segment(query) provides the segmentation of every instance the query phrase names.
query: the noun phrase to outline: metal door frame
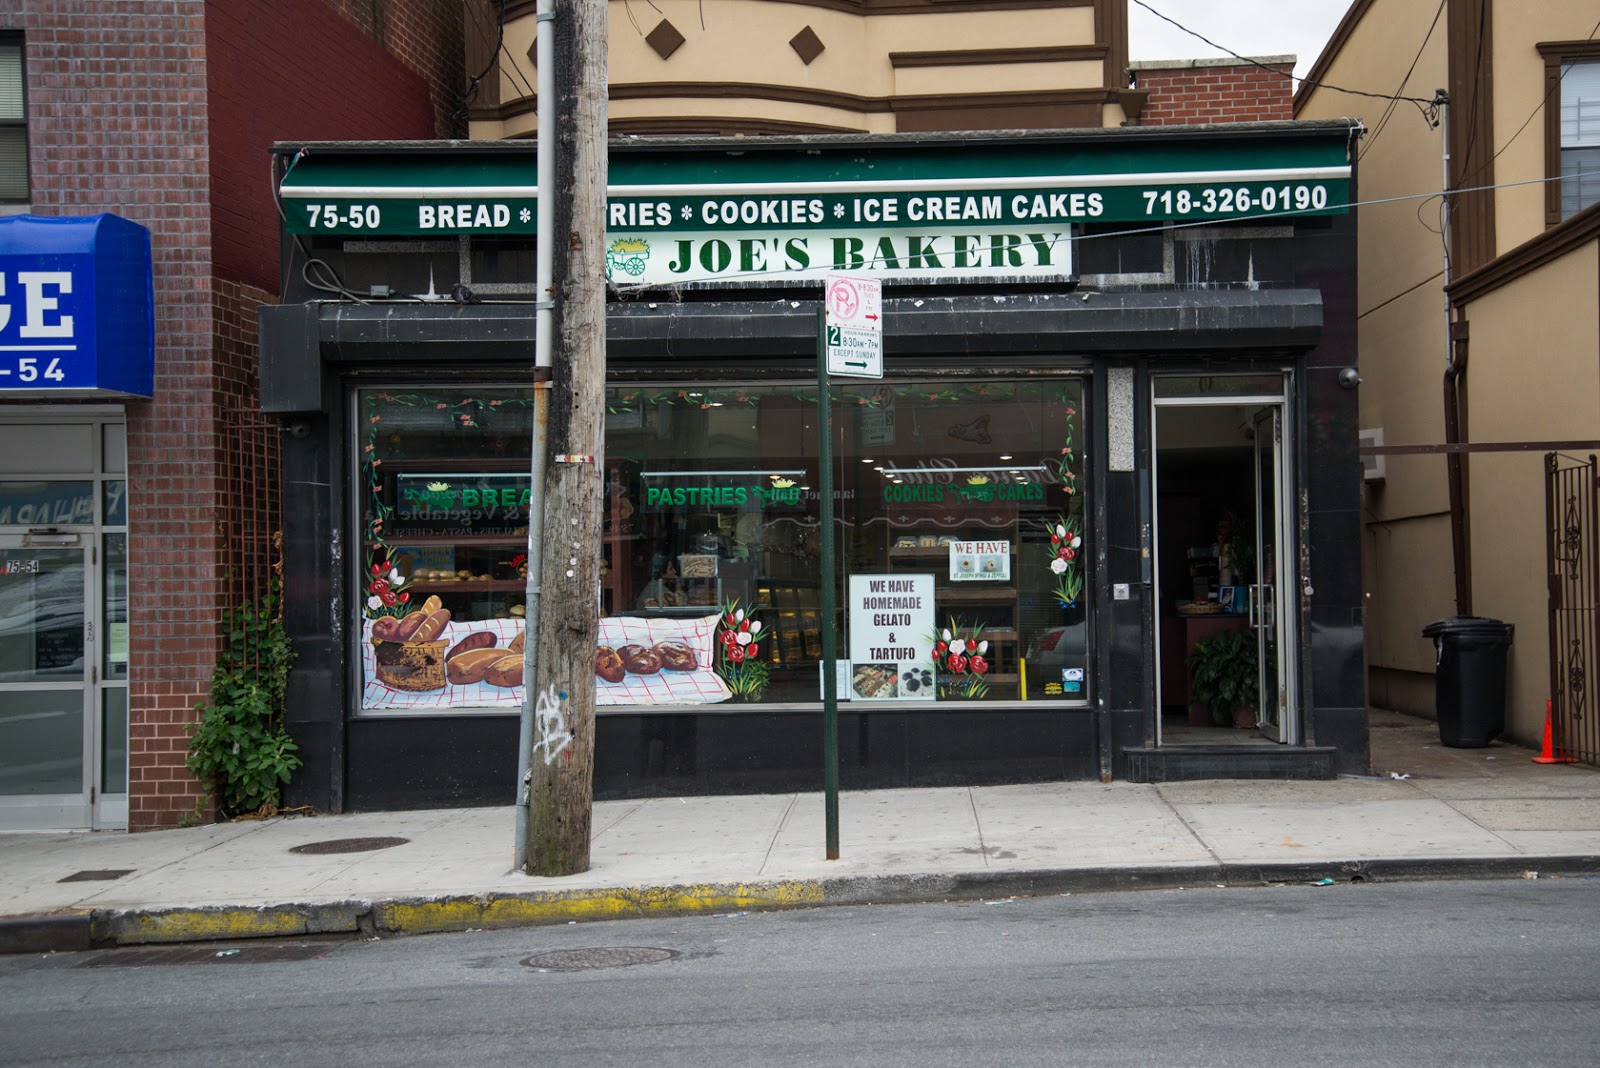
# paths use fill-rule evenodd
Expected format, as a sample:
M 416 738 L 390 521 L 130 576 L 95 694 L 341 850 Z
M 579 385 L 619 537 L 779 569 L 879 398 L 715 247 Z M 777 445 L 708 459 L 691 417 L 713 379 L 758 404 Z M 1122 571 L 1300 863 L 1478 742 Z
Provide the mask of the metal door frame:
M 1252 416 L 1256 432 L 1256 544 L 1258 580 L 1251 593 L 1251 625 L 1258 635 L 1259 695 L 1265 697 L 1269 668 L 1267 653 L 1269 638 L 1275 643 L 1276 708 L 1269 713 L 1267 701 L 1258 699 L 1257 726 L 1265 736 L 1285 744 L 1299 744 L 1301 733 L 1296 701 L 1298 681 L 1295 633 L 1294 538 L 1292 478 L 1292 436 L 1285 404 L 1264 406 Z M 1271 532 L 1275 546 L 1271 582 L 1262 570 L 1262 548 L 1268 532 L 1260 506 L 1264 487 L 1261 465 L 1263 450 L 1261 435 L 1269 426 L 1271 435 L 1272 481 L 1274 523 Z
M 82 615 L 84 634 L 83 673 L 72 679 L 18 683 L 0 682 L 0 702 L 10 694 L 30 692 L 79 693 L 80 737 L 79 791 L 72 793 L 48 794 L 0 794 L 0 829 L 73 829 L 93 826 L 95 785 L 99 780 L 100 738 L 98 688 L 92 683 L 98 650 L 94 623 L 98 588 L 93 533 L 67 532 L 58 534 L 0 533 L 0 551 L 25 551 L 31 549 L 59 552 L 73 549 L 81 555 L 83 568 Z
M 78 547 L 85 552 L 85 671 L 78 683 L 84 694 L 82 789 L 79 794 L 45 795 L 0 795 L 0 829 L 126 829 L 131 778 L 127 752 L 119 776 L 125 788 L 109 795 L 101 788 L 105 780 L 104 693 L 109 689 L 128 691 L 129 678 L 105 678 L 106 621 L 104 541 L 108 535 L 121 535 L 128 544 L 126 414 L 122 405 L 87 405 L 65 409 L 42 405 L 17 406 L 0 412 L 0 425 L 32 424 L 94 426 L 93 462 L 90 470 L 48 471 L 11 470 L 0 473 L 0 481 L 88 481 L 94 484 L 94 521 L 55 528 L 32 528 L 17 523 L 0 528 L 0 545 L 31 539 L 38 548 Z M 123 523 L 108 524 L 106 512 L 106 484 L 123 483 Z M 116 428 L 123 462 L 116 469 L 108 465 L 107 428 Z M 51 538 L 76 538 L 76 545 L 49 544 Z M 0 693 L 37 686 L 31 684 L 8 684 Z

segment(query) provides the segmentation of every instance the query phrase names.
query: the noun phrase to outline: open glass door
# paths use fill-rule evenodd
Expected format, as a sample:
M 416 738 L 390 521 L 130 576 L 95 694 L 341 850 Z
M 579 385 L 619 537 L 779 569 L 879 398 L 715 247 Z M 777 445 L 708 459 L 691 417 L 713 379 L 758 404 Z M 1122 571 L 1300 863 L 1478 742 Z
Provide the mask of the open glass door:
M 1298 721 L 1294 712 L 1293 655 L 1283 655 L 1294 648 L 1291 633 L 1294 601 L 1287 547 L 1293 543 L 1286 526 L 1292 494 L 1287 479 L 1285 431 L 1282 406 L 1274 405 L 1259 410 L 1253 418 L 1255 449 L 1257 582 L 1251 589 L 1250 624 L 1257 637 L 1260 688 L 1257 725 L 1264 736 L 1286 743 L 1298 742 Z
M 96 765 L 95 736 L 91 716 L 93 688 L 86 685 L 92 665 L 93 646 L 89 622 L 92 618 L 93 570 L 89 538 L 74 533 L 0 536 L 0 827 L 48 828 L 89 826 L 92 793 L 89 771 Z

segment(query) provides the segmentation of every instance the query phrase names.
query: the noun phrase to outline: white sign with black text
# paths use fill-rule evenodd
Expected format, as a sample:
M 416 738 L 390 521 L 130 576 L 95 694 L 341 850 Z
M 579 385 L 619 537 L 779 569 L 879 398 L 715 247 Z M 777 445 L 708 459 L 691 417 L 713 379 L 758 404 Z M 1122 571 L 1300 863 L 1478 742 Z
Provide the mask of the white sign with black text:
M 930 574 L 851 575 L 849 586 L 849 608 L 851 671 L 848 690 L 850 700 L 935 700 L 932 664 L 934 621 L 934 576 Z
M 1009 541 L 956 541 L 949 544 L 949 579 L 953 582 L 1010 582 L 1011 545 Z

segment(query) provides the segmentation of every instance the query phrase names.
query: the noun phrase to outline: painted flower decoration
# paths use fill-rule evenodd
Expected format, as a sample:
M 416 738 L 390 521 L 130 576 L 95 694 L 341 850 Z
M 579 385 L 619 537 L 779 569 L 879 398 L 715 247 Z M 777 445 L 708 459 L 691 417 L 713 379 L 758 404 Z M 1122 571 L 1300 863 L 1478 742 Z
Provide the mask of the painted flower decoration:
M 989 650 L 989 641 L 981 638 L 982 625 L 975 625 L 965 631 L 953 617 L 949 625 L 939 631 L 932 641 L 932 660 L 938 675 L 938 693 L 940 697 L 978 698 L 987 694 L 988 684 L 984 677 L 990 672 L 990 665 L 986 657 Z
M 1082 591 L 1083 578 L 1078 559 L 1082 546 L 1082 537 L 1077 524 L 1078 518 L 1058 515 L 1054 522 L 1045 524 L 1051 546 L 1051 556 L 1048 562 L 1049 569 L 1056 578 L 1054 592 L 1060 607 L 1070 608 L 1075 606 Z
M 409 581 L 385 554 L 370 565 L 367 586 L 366 608 L 369 616 L 375 618 L 379 616 L 403 614 L 407 609 L 410 597 L 408 589 Z
M 728 686 L 735 699 L 743 701 L 757 701 L 764 693 L 770 680 L 770 666 L 760 659 L 760 640 L 763 628 L 762 622 L 752 617 L 734 600 L 725 605 L 718 621 L 717 640 L 719 644 L 716 671 Z

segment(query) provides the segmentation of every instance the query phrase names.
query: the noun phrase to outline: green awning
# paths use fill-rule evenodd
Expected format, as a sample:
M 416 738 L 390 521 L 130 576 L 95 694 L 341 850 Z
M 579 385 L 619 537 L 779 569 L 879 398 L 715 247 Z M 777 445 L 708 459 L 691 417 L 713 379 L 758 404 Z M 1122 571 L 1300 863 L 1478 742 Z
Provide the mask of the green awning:
M 778 145 L 695 142 L 680 149 L 654 141 L 642 152 L 620 144 L 611 151 L 607 212 L 608 237 L 712 233 L 733 237 L 870 226 L 947 232 L 980 224 L 992 226 L 1062 226 L 1092 222 L 1256 220 L 1348 211 L 1351 172 L 1347 139 L 1325 129 L 1298 135 L 1291 130 L 1284 136 L 1194 135 L 1181 136 L 1020 138 L 998 143 L 981 139 L 788 141 Z M 290 167 L 279 187 L 290 232 L 317 234 L 534 234 L 536 227 L 536 152 L 475 150 L 470 146 L 396 147 L 391 151 L 340 152 L 337 146 L 317 148 Z

